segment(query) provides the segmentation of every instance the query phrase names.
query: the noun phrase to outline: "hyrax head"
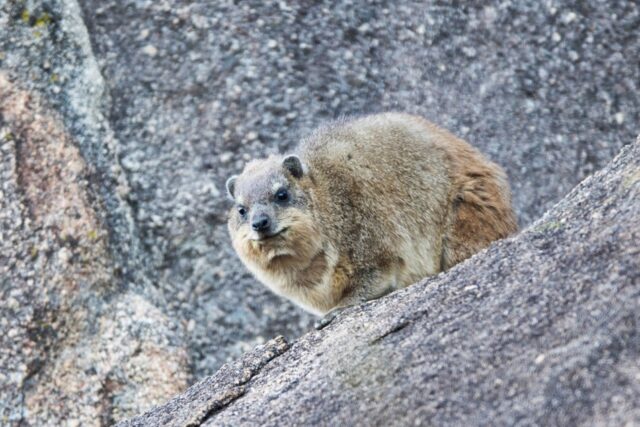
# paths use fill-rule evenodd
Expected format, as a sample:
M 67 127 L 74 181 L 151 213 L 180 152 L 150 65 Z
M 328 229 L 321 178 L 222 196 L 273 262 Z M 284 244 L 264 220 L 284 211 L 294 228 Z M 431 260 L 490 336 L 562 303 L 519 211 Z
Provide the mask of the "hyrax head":
M 317 253 L 321 246 L 315 225 L 309 210 L 310 199 L 304 188 L 308 178 L 307 173 L 300 159 L 294 155 L 287 156 L 271 156 L 266 159 L 249 162 L 241 174 L 230 177 L 226 183 L 227 193 L 235 203 L 229 213 L 228 226 L 234 248 L 243 260 L 253 271 L 255 266 L 267 270 L 271 262 L 277 258 L 287 258 L 289 265 L 297 260 L 302 263 Z

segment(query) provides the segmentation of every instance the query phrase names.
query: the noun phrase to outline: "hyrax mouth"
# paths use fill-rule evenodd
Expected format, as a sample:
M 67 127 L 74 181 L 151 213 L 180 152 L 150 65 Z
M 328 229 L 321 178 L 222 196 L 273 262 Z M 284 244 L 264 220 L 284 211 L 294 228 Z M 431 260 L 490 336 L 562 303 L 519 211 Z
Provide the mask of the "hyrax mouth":
M 260 235 L 259 234 L 257 238 L 250 239 L 257 242 L 262 242 L 273 239 L 276 237 L 280 236 L 289 229 L 287 228 L 289 227 L 285 227 L 272 234 L 266 235 Z

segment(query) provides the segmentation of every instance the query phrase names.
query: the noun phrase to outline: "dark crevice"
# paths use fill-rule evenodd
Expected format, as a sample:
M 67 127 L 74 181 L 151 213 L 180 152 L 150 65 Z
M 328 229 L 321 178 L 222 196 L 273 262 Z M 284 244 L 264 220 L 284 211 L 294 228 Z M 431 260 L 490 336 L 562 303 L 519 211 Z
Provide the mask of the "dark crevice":
M 394 325 L 389 329 L 382 334 L 371 340 L 369 342 L 370 345 L 376 344 L 386 337 L 392 334 L 402 330 L 404 329 L 412 323 L 410 320 L 403 320 L 398 323 Z
M 242 386 L 238 386 L 227 390 L 221 398 L 214 400 L 210 408 L 208 408 L 204 414 L 185 424 L 185 427 L 198 427 L 205 423 L 208 419 L 212 418 L 223 409 L 234 401 L 243 396 L 246 392 L 247 387 Z
M 250 387 L 249 383 L 267 366 L 274 360 L 286 353 L 291 347 L 283 337 L 279 336 L 272 340 L 273 345 L 266 349 L 263 356 L 268 356 L 259 362 L 256 367 L 251 367 L 243 369 L 243 376 L 236 381 L 232 387 L 224 391 L 222 396 L 215 399 L 212 405 L 203 416 L 185 425 L 193 427 L 201 425 L 209 419 L 213 418 L 217 414 L 236 400 L 242 397 Z

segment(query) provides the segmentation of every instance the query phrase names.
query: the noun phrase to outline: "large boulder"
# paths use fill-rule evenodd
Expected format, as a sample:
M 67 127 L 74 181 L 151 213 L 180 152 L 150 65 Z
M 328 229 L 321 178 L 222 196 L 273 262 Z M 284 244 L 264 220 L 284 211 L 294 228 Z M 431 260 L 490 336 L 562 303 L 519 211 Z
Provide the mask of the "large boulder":
M 3 66 L 0 77 L 0 425 L 104 425 L 149 408 L 185 388 L 189 381 L 188 355 L 176 323 L 167 314 L 160 296 L 149 283 L 130 210 L 120 197 L 128 191 L 125 178 L 115 158 L 116 144 L 102 110 L 107 103 L 103 82 L 94 60 L 77 3 L 4 2 L 0 8 L 0 48 Z
M 595 2 L 564 0 L 543 3 L 530 1 L 446 2 L 397 0 L 353 1 L 265 1 L 79 0 L 98 64 L 111 94 L 109 121 L 119 142 L 121 161 L 132 190 L 127 197 L 149 261 L 158 275 L 156 282 L 175 318 L 182 322 L 196 378 L 213 373 L 221 364 L 279 333 L 292 339 L 310 327 L 311 317 L 283 299 L 275 297 L 247 273 L 232 250 L 226 228 L 224 179 L 241 169 L 246 159 L 292 148 L 303 133 L 332 117 L 394 109 L 419 113 L 461 135 L 507 169 L 512 185 L 516 209 L 522 226 L 537 218 L 586 176 L 603 167 L 627 143 L 636 137 L 640 120 L 640 69 L 635 58 L 640 57 L 640 9 L 637 1 Z
M 375 301 L 347 310 L 324 330 L 309 333 L 290 345 L 278 337 L 188 389 L 185 393 L 141 416 L 118 425 L 122 426 L 305 425 L 631 425 L 640 424 L 640 244 L 640 139 L 628 147 L 604 170 L 587 179 L 545 215 L 515 237 L 500 241 L 449 271 Z
M 639 11 L 636 1 L 600 2 L 561 1 L 544 3 L 491 1 L 480 6 L 407 1 L 374 1 L 363 7 L 355 2 L 218 1 L 10 0 L 0 4 L 0 424 L 106 424 L 146 410 L 278 333 L 292 339 L 309 329 L 312 317 L 268 292 L 249 275 L 232 252 L 226 231 L 223 181 L 249 158 L 293 147 L 300 134 L 333 116 L 397 109 L 420 113 L 469 140 L 508 170 L 514 191 L 514 202 L 522 225 L 528 225 L 593 170 L 602 167 L 634 134 L 640 115 L 640 70 L 634 60 L 640 56 Z

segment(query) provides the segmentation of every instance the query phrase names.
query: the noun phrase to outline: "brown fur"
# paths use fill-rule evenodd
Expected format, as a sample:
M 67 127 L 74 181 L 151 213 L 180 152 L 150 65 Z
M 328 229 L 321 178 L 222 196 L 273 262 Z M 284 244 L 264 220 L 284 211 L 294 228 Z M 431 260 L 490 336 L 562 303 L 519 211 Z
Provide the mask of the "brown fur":
M 315 313 L 322 314 L 333 308 L 375 298 L 448 268 L 472 255 L 492 242 L 516 231 L 517 226 L 510 202 L 510 193 L 504 171 L 465 142 L 419 117 L 398 113 L 387 113 L 366 117 L 321 128 L 301 144 L 298 151 L 306 172 L 298 179 L 285 167 L 282 155 L 251 162 L 234 182 L 234 200 L 251 211 L 257 205 L 269 210 L 283 233 L 263 241 L 255 241 L 249 225 L 232 208 L 229 218 L 229 228 L 234 247 L 248 268 L 271 289 Z M 291 202 L 281 206 L 274 201 L 273 192 L 281 184 L 288 188 L 292 196 Z

